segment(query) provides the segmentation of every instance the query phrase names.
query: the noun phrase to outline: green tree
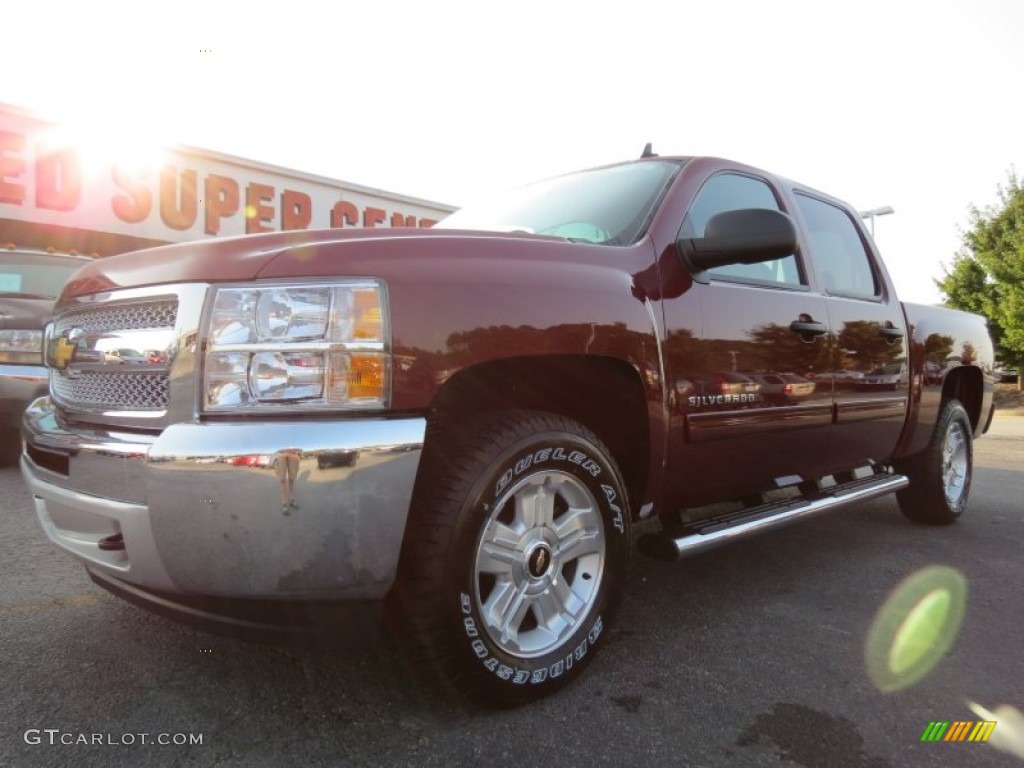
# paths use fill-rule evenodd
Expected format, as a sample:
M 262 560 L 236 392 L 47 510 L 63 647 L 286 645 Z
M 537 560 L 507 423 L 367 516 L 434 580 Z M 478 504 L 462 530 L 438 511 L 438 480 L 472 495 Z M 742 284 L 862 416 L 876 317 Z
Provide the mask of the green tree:
M 971 207 L 970 226 L 963 234 L 963 248 L 957 254 L 951 267 L 936 284 L 945 295 L 948 306 L 984 314 L 988 318 L 999 357 L 1007 364 L 1020 369 L 1024 363 L 1024 187 L 1011 169 L 1007 185 L 999 187 L 999 203 L 984 210 Z M 1018 379 L 1024 385 L 1024 376 Z

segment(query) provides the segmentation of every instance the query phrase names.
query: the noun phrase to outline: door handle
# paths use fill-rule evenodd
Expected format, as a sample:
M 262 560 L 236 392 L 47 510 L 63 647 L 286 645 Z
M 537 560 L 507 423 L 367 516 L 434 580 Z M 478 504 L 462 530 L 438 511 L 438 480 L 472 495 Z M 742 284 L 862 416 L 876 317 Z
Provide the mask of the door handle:
M 801 335 L 816 336 L 825 334 L 828 329 L 827 325 L 823 323 L 815 321 L 794 321 L 789 325 L 790 330 Z
M 893 340 L 902 338 L 903 334 L 903 329 L 894 327 L 890 325 L 879 328 L 880 335 Z

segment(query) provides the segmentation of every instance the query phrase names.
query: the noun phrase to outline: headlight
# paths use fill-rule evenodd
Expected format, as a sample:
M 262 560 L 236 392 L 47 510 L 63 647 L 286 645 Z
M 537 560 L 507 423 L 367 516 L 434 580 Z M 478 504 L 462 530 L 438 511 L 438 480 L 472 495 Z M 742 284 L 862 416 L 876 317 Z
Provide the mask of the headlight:
M 390 370 L 386 323 L 386 300 L 383 283 L 373 280 L 354 280 L 324 285 L 276 285 L 214 288 L 204 328 L 203 409 L 212 412 L 245 409 L 317 408 L 322 409 L 384 408 L 387 404 Z
M 1 330 L 0 335 L 0 363 L 42 365 L 42 354 L 43 334 L 42 330 Z

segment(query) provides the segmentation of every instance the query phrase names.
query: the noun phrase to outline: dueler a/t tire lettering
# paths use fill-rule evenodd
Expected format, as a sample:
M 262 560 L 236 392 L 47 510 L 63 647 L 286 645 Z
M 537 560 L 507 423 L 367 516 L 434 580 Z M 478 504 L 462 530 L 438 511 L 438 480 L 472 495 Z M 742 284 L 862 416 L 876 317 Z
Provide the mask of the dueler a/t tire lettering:
M 459 695 L 488 706 L 515 706 L 553 693 L 579 674 L 607 639 L 607 632 L 627 574 L 630 548 L 628 501 L 621 476 L 608 450 L 591 431 L 566 417 L 539 412 L 511 411 L 478 419 L 459 428 L 445 425 L 430 435 L 410 515 L 392 603 L 396 637 L 417 667 L 424 668 Z

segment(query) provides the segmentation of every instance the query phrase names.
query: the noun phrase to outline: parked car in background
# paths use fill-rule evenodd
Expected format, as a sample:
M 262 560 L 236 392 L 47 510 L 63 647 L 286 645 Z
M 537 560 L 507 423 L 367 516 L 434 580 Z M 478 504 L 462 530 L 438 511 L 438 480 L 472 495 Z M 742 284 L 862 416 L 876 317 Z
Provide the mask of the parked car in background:
M 855 387 L 864 377 L 864 373 L 859 371 L 849 370 L 834 370 L 830 371 L 825 371 L 814 375 L 813 380 L 821 384 L 830 383 L 837 387 Z
M 0 461 L 8 463 L 16 459 L 22 449 L 20 432 L 22 415 L 28 403 L 46 392 L 48 375 L 43 363 L 43 327 L 51 316 L 54 303 L 64 284 L 74 271 L 91 259 L 85 257 L 8 247 L 0 250 Z
M 770 403 L 783 404 L 798 402 L 807 398 L 814 394 L 816 387 L 816 383 L 804 377 L 789 373 L 762 373 L 760 374 L 750 374 L 750 378 L 760 385 L 760 393 L 764 399 Z
M 908 384 L 909 380 L 906 364 L 901 362 L 897 362 L 878 367 L 862 378 L 858 383 L 858 387 L 864 389 L 888 389 L 895 390 Z
M 134 364 L 144 364 L 149 362 L 148 356 L 142 354 L 136 350 L 125 348 L 111 349 L 104 353 L 104 360 L 109 363 Z
M 996 380 L 1000 383 L 1017 383 L 1019 378 L 1019 371 L 1005 368 L 995 368 L 994 373 Z
M 760 391 L 760 387 L 754 379 L 745 374 L 729 371 L 719 371 L 708 374 L 696 374 L 689 377 L 697 386 L 701 394 L 755 394 Z

